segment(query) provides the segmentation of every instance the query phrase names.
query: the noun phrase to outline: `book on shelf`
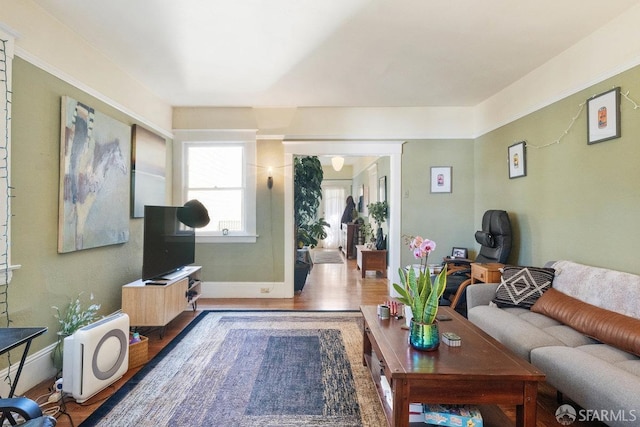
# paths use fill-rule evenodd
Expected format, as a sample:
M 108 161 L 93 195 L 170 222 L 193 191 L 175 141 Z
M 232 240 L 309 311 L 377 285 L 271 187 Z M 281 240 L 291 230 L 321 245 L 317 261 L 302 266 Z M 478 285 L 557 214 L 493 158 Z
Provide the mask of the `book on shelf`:
M 442 405 L 424 404 L 424 421 L 427 425 L 448 426 L 483 427 L 483 423 L 482 416 L 478 407 L 471 405 Z

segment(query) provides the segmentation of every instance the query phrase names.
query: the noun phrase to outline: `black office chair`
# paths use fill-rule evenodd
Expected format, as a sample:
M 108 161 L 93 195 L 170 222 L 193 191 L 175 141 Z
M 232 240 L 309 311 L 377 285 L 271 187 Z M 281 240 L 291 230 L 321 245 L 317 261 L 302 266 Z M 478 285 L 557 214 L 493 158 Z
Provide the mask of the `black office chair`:
M 489 210 L 484 213 L 482 221 L 482 230 L 475 233 L 475 239 L 482 246 L 475 260 L 445 257 L 444 261 L 447 265 L 447 286 L 443 297 L 450 302 L 450 306 L 455 309 L 460 304 L 464 302 L 466 305 L 465 289 L 471 282 L 470 274 L 471 270 L 470 263 L 474 262 L 481 263 L 506 263 L 512 247 L 512 235 L 510 219 L 506 211 L 500 210 Z M 464 312 L 464 306 L 456 310 Z
M 12 398 L 0 398 L 0 409 L 2 424 L 7 419 L 11 425 L 17 425 L 21 427 L 52 427 L 56 425 L 56 418 L 49 416 L 44 416 L 38 404 L 33 400 L 23 397 L 16 397 Z

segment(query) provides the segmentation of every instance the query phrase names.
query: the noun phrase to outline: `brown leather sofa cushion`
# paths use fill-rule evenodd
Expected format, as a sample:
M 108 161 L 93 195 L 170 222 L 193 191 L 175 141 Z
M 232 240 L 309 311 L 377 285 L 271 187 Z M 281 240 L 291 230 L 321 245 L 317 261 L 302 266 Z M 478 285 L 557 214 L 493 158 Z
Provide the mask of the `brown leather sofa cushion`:
M 542 295 L 531 308 L 532 311 L 546 315 L 559 321 L 586 335 L 625 351 L 640 356 L 640 320 L 588 304 L 560 292 L 552 287 Z

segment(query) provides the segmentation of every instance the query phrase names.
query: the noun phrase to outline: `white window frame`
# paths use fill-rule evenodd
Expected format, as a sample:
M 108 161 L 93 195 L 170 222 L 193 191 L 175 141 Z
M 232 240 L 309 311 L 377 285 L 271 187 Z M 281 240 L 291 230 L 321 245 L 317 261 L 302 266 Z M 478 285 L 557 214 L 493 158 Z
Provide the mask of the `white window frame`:
M 229 230 L 225 236 L 221 231 L 207 232 L 196 229 L 196 243 L 255 243 L 257 239 L 256 228 L 256 131 L 174 130 L 174 168 L 175 172 L 174 179 L 174 200 L 178 200 L 181 206 L 186 202 L 187 192 L 186 183 L 187 179 L 186 155 L 187 146 L 199 143 L 208 144 L 222 144 L 227 143 L 236 145 L 242 144 L 244 148 L 244 202 L 243 210 L 245 231 L 237 231 Z
M 11 116 L 12 70 L 12 61 L 14 56 L 15 40 L 15 35 L 0 23 L 0 38 L 3 42 L 3 50 L 2 55 L 4 62 L 4 71 L 0 77 L 3 82 L 0 92 L 0 123 L 0 147 L 5 154 L 0 162 L 0 167 L 6 169 L 5 173 L 0 174 L 0 223 L 2 231 L 0 235 L 0 285 L 8 285 L 12 279 L 13 270 L 19 269 L 21 265 L 12 265 L 11 260 L 11 186 L 10 182 L 11 172 L 11 128 L 10 124 Z

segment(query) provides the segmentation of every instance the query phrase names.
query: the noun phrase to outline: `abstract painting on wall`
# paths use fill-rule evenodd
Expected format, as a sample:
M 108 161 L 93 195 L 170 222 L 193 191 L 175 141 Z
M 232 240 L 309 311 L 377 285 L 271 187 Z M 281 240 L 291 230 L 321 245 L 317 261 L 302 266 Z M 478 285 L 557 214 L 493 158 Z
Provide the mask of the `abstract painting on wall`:
M 165 183 L 166 153 L 166 142 L 164 138 L 138 125 L 134 125 L 132 140 L 133 147 L 132 151 L 131 216 L 135 218 L 144 217 L 144 205 L 165 205 Z
M 58 252 L 62 253 L 127 242 L 129 237 L 129 202 L 130 180 L 129 170 L 131 151 L 131 127 L 108 116 L 83 103 L 69 97 L 62 97 L 61 151 L 59 209 Z

